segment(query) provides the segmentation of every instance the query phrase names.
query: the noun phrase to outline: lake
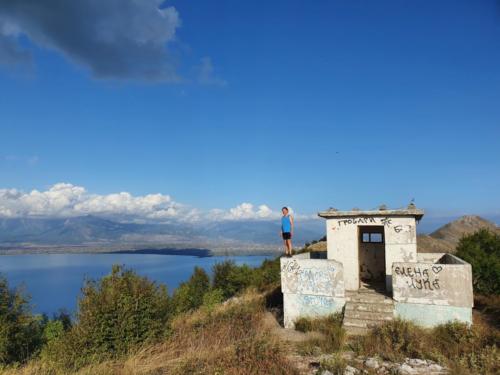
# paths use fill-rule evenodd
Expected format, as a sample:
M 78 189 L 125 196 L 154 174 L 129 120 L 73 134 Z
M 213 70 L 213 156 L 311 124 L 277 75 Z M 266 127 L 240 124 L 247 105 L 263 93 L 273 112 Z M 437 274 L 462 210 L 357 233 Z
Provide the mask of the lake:
M 267 256 L 220 256 L 202 257 L 183 255 L 132 254 L 60 254 L 12 255 L 0 256 L 0 274 L 7 277 L 10 287 L 24 285 L 25 289 L 32 298 L 33 311 L 37 313 L 47 313 L 49 316 L 63 308 L 72 313 L 76 308 L 77 299 L 85 278 L 97 279 L 109 273 L 113 264 L 120 264 L 133 269 L 139 274 L 161 283 L 166 284 L 170 293 L 182 282 L 189 278 L 195 266 L 201 267 L 210 273 L 212 266 L 216 263 L 231 259 L 237 264 L 246 264 L 253 267 L 259 266 Z

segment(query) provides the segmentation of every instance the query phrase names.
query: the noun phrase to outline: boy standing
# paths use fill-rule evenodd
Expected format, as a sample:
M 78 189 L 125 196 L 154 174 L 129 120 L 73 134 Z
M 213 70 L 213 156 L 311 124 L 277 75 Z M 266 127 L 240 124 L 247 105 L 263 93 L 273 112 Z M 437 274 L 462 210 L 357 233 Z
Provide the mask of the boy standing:
M 294 225 L 293 217 L 289 214 L 289 210 L 287 207 L 283 207 L 282 209 L 281 228 L 282 240 L 283 238 L 285 249 L 285 256 L 290 257 L 293 255 L 292 250 L 292 244 L 291 239 L 293 235 Z

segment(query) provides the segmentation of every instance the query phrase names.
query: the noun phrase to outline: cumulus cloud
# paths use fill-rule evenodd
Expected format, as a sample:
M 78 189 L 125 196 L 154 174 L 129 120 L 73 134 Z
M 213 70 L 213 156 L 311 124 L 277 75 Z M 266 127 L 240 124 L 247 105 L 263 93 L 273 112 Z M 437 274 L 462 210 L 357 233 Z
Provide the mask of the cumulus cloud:
M 171 221 L 198 222 L 202 220 L 215 221 L 276 220 L 282 215 L 280 210 L 275 211 L 265 204 L 257 205 L 245 202 L 227 210 L 217 209 L 203 211 L 175 201 L 168 195 L 158 193 L 139 196 L 135 196 L 127 192 L 123 192 L 107 194 L 91 194 L 84 187 L 66 183 L 58 183 L 43 191 L 35 190 L 27 192 L 16 189 L 0 189 L 0 217 L 68 217 L 86 215 L 94 215 L 111 218 L 120 221 L 143 221 L 160 222 Z M 310 218 L 305 215 L 301 218 Z
M 211 219 L 218 220 L 247 220 L 270 219 L 275 219 L 280 217 L 282 213 L 273 210 L 265 204 L 260 205 L 256 207 L 250 203 L 243 203 L 227 210 L 215 209 L 210 211 L 209 216 Z
M 23 192 L 16 189 L 0 189 L 0 215 L 8 217 L 65 217 L 89 214 L 125 218 L 141 218 L 158 220 L 176 217 L 182 213 L 183 206 L 173 201 L 170 196 L 159 194 L 150 194 L 143 196 L 134 196 L 126 192 L 103 195 L 91 194 L 83 187 L 65 183 L 57 183 L 45 191 L 32 190 L 31 192 Z
M 30 63 L 31 54 L 21 48 L 19 42 L 21 36 L 25 36 L 33 43 L 41 47 L 58 51 L 72 61 L 89 69 L 95 78 L 155 81 L 178 81 L 175 59 L 167 49 L 167 44 L 175 40 L 176 32 L 181 23 L 177 10 L 173 7 L 163 7 L 164 0 L 91 0 L 79 1 L 57 0 L 7 0 L 0 2 L 0 63 L 9 64 Z

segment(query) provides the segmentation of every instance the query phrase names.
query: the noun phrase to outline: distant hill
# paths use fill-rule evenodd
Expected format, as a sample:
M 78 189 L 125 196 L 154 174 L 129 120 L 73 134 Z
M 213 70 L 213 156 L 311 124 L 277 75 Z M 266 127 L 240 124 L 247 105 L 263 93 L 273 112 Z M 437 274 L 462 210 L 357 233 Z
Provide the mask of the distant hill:
M 472 215 L 466 215 L 445 225 L 428 235 L 419 235 L 417 239 L 418 249 L 419 252 L 455 252 L 456 245 L 463 236 L 471 234 L 481 229 L 486 229 L 500 234 L 500 228 L 494 223 L 478 216 Z

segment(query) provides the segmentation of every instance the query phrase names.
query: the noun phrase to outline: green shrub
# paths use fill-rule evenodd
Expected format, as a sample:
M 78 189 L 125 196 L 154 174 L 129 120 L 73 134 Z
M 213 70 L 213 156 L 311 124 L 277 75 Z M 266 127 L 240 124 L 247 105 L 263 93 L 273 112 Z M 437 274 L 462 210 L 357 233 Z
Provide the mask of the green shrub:
M 458 244 L 456 255 L 472 265 L 474 289 L 476 293 L 491 295 L 496 295 L 500 294 L 500 236 L 485 229 L 483 229 L 471 235 L 463 237 Z
M 273 260 L 264 260 L 261 266 L 254 270 L 254 274 L 253 285 L 262 291 L 266 289 L 279 283 L 280 279 L 280 258 L 277 258 Z
M 203 302 L 202 306 L 209 309 L 209 310 L 213 309 L 216 305 L 220 304 L 224 301 L 224 297 L 223 292 L 219 289 L 213 289 L 203 295 L 205 296 L 203 298 Z
M 10 364 L 17 362 L 24 362 L 38 352 L 43 342 L 43 319 L 32 314 L 30 309 L 29 298 L 23 294 L 20 290 L 10 290 L 7 280 L 0 276 L 0 365 Z
M 201 306 L 204 300 L 204 295 L 210 290 L 210 281 L 208 276 L 202 268 L 195 267 L 192 276 L 187 282 L 181 283 L 179 287 L 174 291 L 172 302 L 174 310 L 177 314 L 193 310 Z
M 144 277 L 139 276 L 131 270 L 125 270 L 119 266 L 113 266 L 112 273 L 98 281 L 87 281 L 82 289 L 82 294 L 79 300 L 76 323 L 64 334 L 60 336 L 59 327 L 51 327 L 51 331 L 55 331 L 56 339 L 48 341 L 42 355 L 45 359 L 56 366 L 68 369 L 77 369 L 89 363 L 125 354 L 140 344 L 155 341 L 164 335 L 168 320 L 171 316 L 171 306 L 167 291 L 164 286 L 159 286 Z
M 255 284 L 255 271 L 247 265 L 237 266 L 233 261 L 229 260 L 213 265 L 213 288 L 221 290 L 225 299 L 227 299 L 235 295 L 251 285 Z

